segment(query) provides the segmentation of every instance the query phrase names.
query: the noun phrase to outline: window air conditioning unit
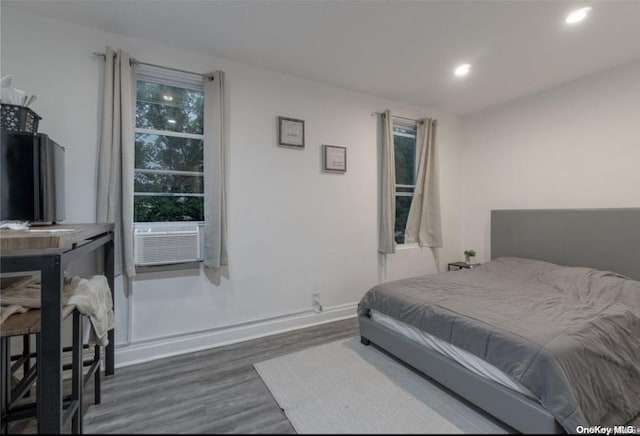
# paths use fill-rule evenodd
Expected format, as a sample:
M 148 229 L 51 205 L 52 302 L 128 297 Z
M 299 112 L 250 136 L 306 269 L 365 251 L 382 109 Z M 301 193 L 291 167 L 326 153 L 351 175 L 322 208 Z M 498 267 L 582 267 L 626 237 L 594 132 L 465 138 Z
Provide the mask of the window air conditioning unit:
M 200 225 L 196 224 L 169 224 L 163 223 L 158 225 L 146 224 L 136 224 L 134 232 L 134 264 L 140 266 L 146 266 L 192 262 L 202 260 L 202 245 Z

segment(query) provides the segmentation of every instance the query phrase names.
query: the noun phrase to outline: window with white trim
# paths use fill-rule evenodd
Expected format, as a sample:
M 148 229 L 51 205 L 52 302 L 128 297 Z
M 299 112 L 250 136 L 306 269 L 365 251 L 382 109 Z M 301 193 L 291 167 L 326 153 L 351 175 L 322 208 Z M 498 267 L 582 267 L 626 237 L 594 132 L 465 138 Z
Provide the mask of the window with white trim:
M 414 193 L 417 170 L 417 159 L 416 146 L 417 126 L 415 122 L 408 121 L 397 119 L 393 119 L 393 129 L 396 183 L 395 187 L 396 201 L 395 232 L 394 231 L 396 244 L 405 244 L 405 231 L 410 208 Z
M 173 73 L 164 72 L 151 68 L 140 68 L 137 77 L 136 119 L 135 130 L 134 211 L 134 222 L 167 222 L 204 221 L 203 129 L 204 109 L 204 94 L 200 77 L 188 77 Z

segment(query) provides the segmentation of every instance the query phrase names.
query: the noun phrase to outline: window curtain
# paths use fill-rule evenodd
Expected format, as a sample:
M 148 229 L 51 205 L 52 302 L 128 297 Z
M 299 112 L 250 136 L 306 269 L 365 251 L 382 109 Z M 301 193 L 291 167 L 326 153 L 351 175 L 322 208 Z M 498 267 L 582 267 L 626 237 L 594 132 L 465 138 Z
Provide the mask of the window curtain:
M 205 95 L 204 122 L 204 195 L 205 238 L 204 251 L 204 265 L 214 271 L 207 271 L 207 275 L 213 282 L 212 277 L 220 278 L 215 275 L 211 276 L 210 272 L 218 273 L 223 267 L 228 267 L 227 240 L 226 167 L 227 146 L 225 130 L 224 89 L 224 72 L 217 71 L 209 78 L 205 78 L 203 86 Z
M 393 131 L 393 122 L 390 110 L 386 110 L 381 115 L 382 128 L 381 157 L 381 191 L 380 214 L 379 244 L 378 251 L 384 254 L 390 254 L 395 253 L 395 218 L 396 212 L 395 189 L 396 180 L 395 177 L 395 157 Z
M 134 155 L 134 132 L 135 66 L 130 65 L 130 56 L 121 50 L 115 51 L 107 46 L 104 68 L 103 101 L 101 127 L 101 135 L 98 158 L 97 205 L 96 216 L 97 222 L 115 222 L 115 237 L 116 275 L 126 274 L 129 278 L 135 276 L 133 248 L 133 199 Z
M 420 247 L 438 248 L 443 246 L 441 226 L 441 220 L 438 171 L 436 139 L 437 120 L 427 118 L 419 122 L 418 127 L 417 143 L 419 155 L 418 173 L 416 179 L 416 185 L 407 222 L 405 242 L 410 243 L 418 243 Z

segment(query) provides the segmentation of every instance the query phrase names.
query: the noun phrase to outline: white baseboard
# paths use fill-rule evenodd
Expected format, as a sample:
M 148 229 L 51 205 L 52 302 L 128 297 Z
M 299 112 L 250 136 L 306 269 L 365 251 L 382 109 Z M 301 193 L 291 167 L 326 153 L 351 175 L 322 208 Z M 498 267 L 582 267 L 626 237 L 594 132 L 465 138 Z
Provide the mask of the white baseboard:
M 116 345 L 115 357 L 116 361 L 116 367 L 123 367 L 172 356 L 213 348 L 294 330 L 355 317 L 356 313 L 357 303 L 351 303 L 342 305 L 325 308 L 320 314 L 311 310 L 217 328 L 206 331 L 141 342 L 135 342 L 122 346 Z

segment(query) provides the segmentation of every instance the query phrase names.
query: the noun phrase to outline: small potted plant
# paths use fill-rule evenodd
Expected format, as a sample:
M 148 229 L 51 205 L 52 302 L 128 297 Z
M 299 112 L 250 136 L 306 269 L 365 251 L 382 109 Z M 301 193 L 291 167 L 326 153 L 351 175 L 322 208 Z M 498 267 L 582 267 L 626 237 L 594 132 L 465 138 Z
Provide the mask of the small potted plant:
M 470 264 L 471 264 L 471 258 L 476 256 L 476 254 L 475 250 L 471 249 L 469 250 L 465 250 L 464 253 L 465 259 L 465 263 Z

